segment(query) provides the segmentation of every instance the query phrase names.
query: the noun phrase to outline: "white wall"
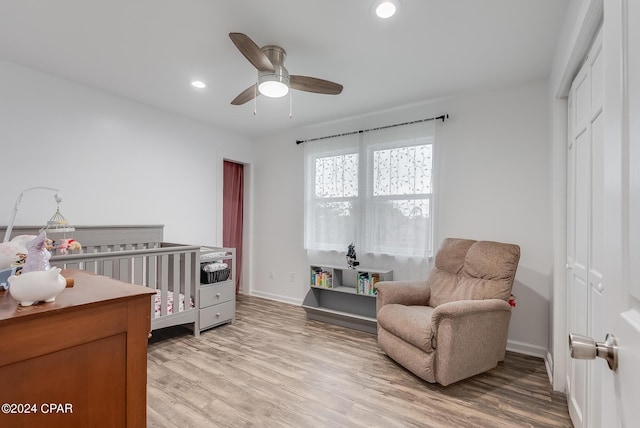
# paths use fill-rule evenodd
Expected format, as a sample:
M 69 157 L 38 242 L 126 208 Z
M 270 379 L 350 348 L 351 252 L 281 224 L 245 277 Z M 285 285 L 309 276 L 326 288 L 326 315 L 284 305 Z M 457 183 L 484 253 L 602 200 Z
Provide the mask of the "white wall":
M 253 253 L 253 294 L 300 304 L 307 288 L 307 256 L 303 248 L 303 148 L 294 143 L 298 140 L 413 120 L 448 113 L 451 119 L 438 126 L 436 156 L 437 191 L 436 245 L 445 237 L 462 237 L 518 243 L 521 247 L 522 255 L 514 288 L 518 303 L 513 313 L 509 336 L 510 348 L 541 356 L 545 355 L 549 341 L 549 304 L 551 288 L 552 242 L 551 235 L 550 154 L 547 101 L 547 81 L 540 81 L 513 88 L 502 89 L 491 92 L 462 95 L 327 124 L 308 127 L 257 141 L 255 145 L 255 181 Z M 430 267 L 426 264 L 416 265 L 399 262 L 387 257 L 373 261 L 392 268 L 396 279 L 424 277 Z M 344 254 L 335 254 L 341 262 Z
M 7 62 L 0 61 L 0 139 L 2 157 L 0 197 L 0 224 L 8 223 L 17 195 L 24 189 L 35 186 L 60 188 L 63 192 L 62 212 L 73 225 L 127 224 L 165 224 L 164 240 L 190 244 L 222 244 L 219 234 L 220 200 L 217 196 L 221 178 L 222 156 L 249 163 L 251 158 L 251 145 L 249 140 L 194 121 Z M 51 192 L 33 191 L 25 195 L 16 219 L 16 225 L 43 225 L 55 211 L 56 206 Z

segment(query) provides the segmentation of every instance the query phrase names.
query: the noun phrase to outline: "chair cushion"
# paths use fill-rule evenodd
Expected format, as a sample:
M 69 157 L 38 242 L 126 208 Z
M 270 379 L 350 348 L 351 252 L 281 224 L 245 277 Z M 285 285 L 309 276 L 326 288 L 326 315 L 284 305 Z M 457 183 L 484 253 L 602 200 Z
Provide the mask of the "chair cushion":
M 436 307 L 444 303 L 461 300 L 471 300 L 495 298 L 508 301 L 520 256 L 520 249 L 517 245 L 488 241 L 475 241 L 447 238 L 443 243 L 436 257 L 436 263 L 429 277 L 428 282 L 431 292 L 430 306 Z
M 380 326 L 391 333 L 409 343 L 426 352 L 430 352 L 432 349 L 431 343 L 432 335 L 432 325 L 431 320 L 433 308 L 429 306 L 408 306 L 397 304 L 387 304 L 380 309 L 377 315 L 377 321 Z
M 435 267 L 436 267 L 452 274 L 458 274 L 462 271 L 468 251 L 473 244 L 478 242 L 474 240 L 451 238 L 446 238 L 442 243 L 435 257 Z
M 517 245 L 486 241 L 478 241 L 471 246 L 468 251 L 465 260 L 463 271 L 468 276 L 490 280 L 504 280 L 513 278 L 515 276 L 520 254 L 520 250 Z

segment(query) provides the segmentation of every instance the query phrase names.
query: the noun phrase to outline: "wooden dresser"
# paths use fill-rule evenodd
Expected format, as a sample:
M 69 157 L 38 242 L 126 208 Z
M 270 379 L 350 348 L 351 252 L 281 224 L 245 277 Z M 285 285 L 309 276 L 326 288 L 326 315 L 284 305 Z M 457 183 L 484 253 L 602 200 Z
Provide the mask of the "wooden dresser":
M 74 287 L 65 289 L 53 303 L 42 303 L 29 307 L 20 307 L 7 291 L 0 291 L 0 414 L 0 427 L 146 427 L 147 340 L 150 329 L 151 300 L 154 290 L 75 270 L 62 271 L 63 276 L 74 278 Z

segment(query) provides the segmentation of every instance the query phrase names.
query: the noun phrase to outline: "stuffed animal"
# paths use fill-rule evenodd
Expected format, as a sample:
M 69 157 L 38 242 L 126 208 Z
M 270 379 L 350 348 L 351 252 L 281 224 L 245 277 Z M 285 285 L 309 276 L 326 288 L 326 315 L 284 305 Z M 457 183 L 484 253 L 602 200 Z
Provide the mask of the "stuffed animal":
M 19 259 L 15 261 L 14 265 L 20 265 L 24 264 L 27 254 L 28 243 L 38 238 L 39 235 L 18 235 L 11 239 L 11 242 L 25 247 L 24 254 L 19 254 Z M 51 256 L 50 251 L 54 249 L 52 240 L 46 237 L 46 232 L 45 235 L 45 253 L 48 260 Z
M 28 243 L 37 238 L 37 235 L 17 235 L 11 239 L 11 243 L 12 242 L 22 246 L 26 248 Z
M 63 255 L 67 254 L 67 250 L 69 246 L 69 239 L 61 239 L 56 241 L 55 242 L 55 247 L 59 253 Z
M 69 241 L 68 247 L 68 251 L 81 250 L 82 250 L 82 246 L 78 241 L 71 239 Z
M 45 247 L 46 239 L 46 232 L 41 232 L 38 236 L 27 244 L 27 257 L 21 272 L 22 274 L 32 272 L 50 270 L 49 259 L 50 255 Z
M 77 241 L 72 239 L 61 239 L 54 242 L 54 247 L 58 252 L 59 254 L 66 255 L 70 251 L 77 250 L 81 250 L 82 248 L 81 244 Z
M 0 269 L 8 268 L 19 262 L 27 252 L 27 248 L 17 243 L 11 242 L 6 242 L 4 243 L 0 243 Z

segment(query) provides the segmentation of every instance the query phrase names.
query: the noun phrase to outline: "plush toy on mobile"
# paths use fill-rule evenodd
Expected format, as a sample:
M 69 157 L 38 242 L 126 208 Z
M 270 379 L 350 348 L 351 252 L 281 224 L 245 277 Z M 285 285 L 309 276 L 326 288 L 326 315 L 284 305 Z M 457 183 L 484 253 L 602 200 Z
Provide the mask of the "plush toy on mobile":
M 71 251 L 76 250 L 80 250 L 83 248 L 79 242 L 72 239 L 62 239 L 55 242 L 55 246 L 54 247 L 60 254 L 64 255 Z

